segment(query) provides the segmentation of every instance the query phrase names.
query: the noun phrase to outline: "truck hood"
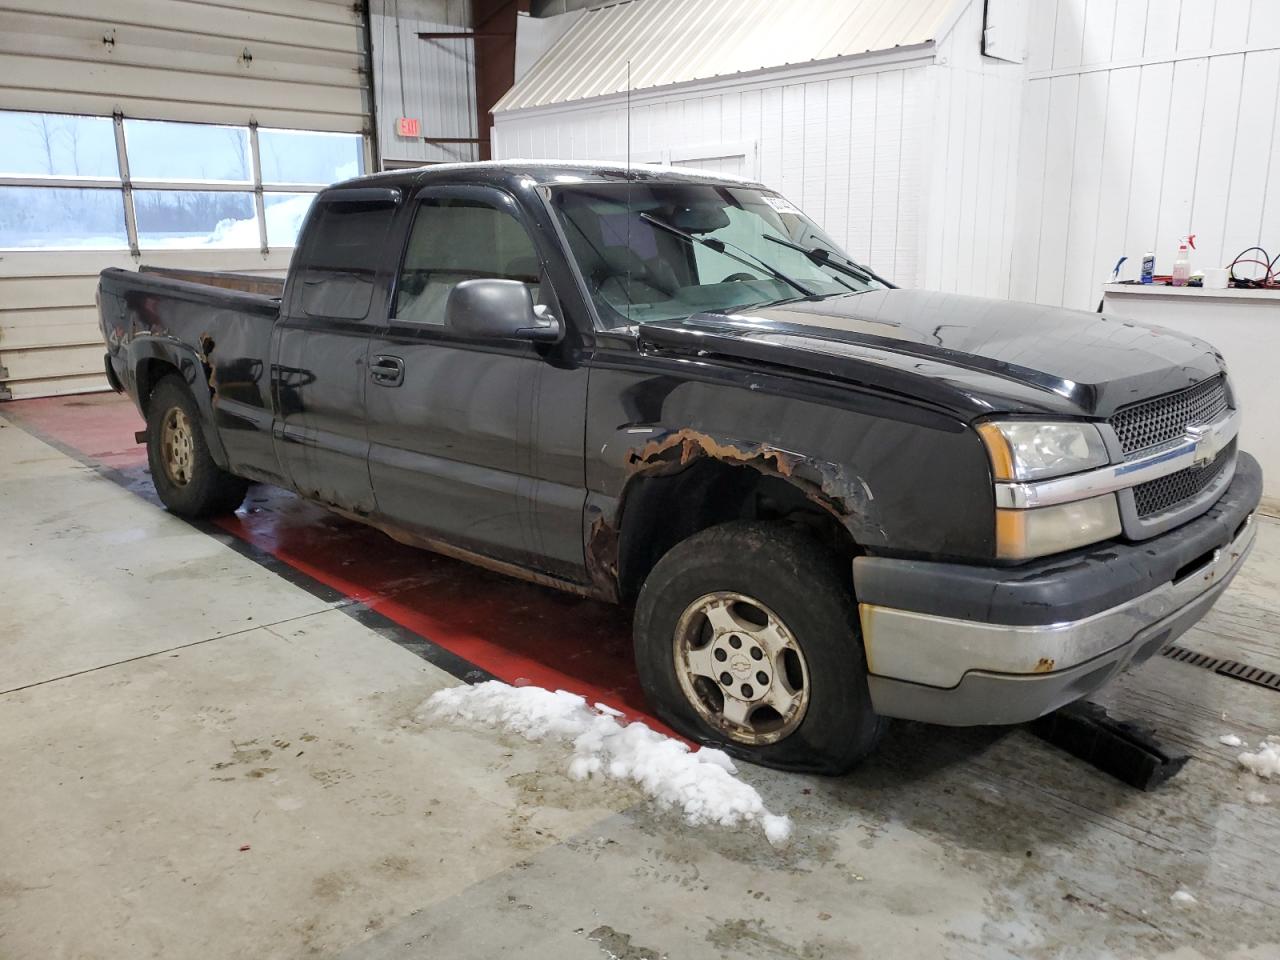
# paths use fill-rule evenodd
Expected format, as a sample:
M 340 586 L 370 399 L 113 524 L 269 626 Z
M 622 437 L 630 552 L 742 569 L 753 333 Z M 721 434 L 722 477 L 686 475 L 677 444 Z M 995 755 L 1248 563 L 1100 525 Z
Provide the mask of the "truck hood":
M 640 331 L 642 345 L 784 367 L 897 393 L 946 406 L 957 413 L 975 416 L 993 412 L 1036 413 L 1105 417 L 1124 404 L 1177 390 L 1215 375 L 1223 369 L 1221 358 L 1209 344 L 1174 332 L 1110 316 L 1047 306 L 917 290 L 885 289 L 820 299 L 694 315 L 686 320 L 642 324 Z

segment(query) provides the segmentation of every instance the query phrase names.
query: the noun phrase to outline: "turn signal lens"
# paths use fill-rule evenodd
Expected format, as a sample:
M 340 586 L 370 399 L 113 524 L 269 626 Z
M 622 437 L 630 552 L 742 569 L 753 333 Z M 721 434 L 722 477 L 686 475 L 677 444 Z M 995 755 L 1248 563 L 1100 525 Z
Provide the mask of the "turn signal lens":
M 997 556 L 1002 559 L 1026 559 L 1054 554 L 1118 536 L 1122 529 L 1115 494 L 1107 494 L 1093 498 L 1038 509 L 996 509 Z

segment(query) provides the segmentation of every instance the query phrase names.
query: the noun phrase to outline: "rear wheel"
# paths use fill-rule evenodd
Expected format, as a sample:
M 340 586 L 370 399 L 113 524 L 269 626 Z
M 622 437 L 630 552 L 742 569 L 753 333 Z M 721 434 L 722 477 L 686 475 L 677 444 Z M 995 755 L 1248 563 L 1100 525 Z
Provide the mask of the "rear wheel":
M 672 548 L 652 570 L 638 598 L 634 628 L 635 650 L 641 680 L 657 714 L 681 733 L 750 761 L 779 768 L 829 773 L 845 772 L 873 748 L 885 724 L 871 709 L 863 650 L 849 578 L 837 556 L 806 533 L 780 523 L 735 522 L 707 529 Z
M 147 403 L 147 438 L 148 458 L 154 485 L 161 500 L 170 511 L 189 518 L 200 518 L 233 511 L 241 504 L 247 491 L 248 481 L 222 470 L 210 455 L 194 398 L 185 382 L 178 375 L 168 375 L 158 383 Z

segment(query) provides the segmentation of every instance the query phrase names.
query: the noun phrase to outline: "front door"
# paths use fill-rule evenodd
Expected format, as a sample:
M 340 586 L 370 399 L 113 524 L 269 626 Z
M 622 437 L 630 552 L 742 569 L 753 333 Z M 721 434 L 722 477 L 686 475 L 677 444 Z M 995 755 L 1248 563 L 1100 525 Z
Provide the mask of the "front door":
M 372 333 L 385 321 L 386 290 L 394 271 L 385 266 L 390 228 L 399 202 L 399 192 L 380 188 L 358 188 L 322 193 L 311 212 L 282 303 L 274 341 L 272 374 L 277 410 L 275 441 L 280 464 L 296 490 L 308 497 L 364 516 L 374 510 L 374 495 L 368 469 L 369 441 L 365 421 L 368 347 Z
M 387 325 L 370 347 L 367 395 L 371 475 L 379 514 L 396 526 L 467 551 L 579 582 L 585 579 L 581 517 L 584 500 L 583 451 L 587 370 L 576 363 L 573 338 L 551 346 L 520 340 L 470 340 L 451 331 L 445 321 L 445 306 L 453 286 L 464 280 L 489 277 L 519 280 L 532 286 L 535 301 L 566 320 L 547 273 L 548 251 L 538 247 L 514 198 L 493 187 L 443 186 L 426 189 L 415 198 L 413 218 Z

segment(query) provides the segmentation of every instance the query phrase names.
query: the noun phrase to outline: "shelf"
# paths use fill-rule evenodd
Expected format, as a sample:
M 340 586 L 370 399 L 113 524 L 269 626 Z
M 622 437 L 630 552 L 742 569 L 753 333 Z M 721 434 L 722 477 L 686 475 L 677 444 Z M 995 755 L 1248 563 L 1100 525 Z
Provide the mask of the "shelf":
M 1280 289 L 1237 289 L 1233 288 L 1214 290 L 1197 287 L 1177 287 L 1147 284 L 1110 283 L 1103 286 L 1104 293 L 1109 296 L 1134 296 L 1180 298 L 1197 298 L 1209 300 L 1280 300 Z

